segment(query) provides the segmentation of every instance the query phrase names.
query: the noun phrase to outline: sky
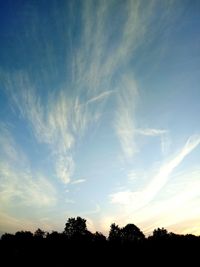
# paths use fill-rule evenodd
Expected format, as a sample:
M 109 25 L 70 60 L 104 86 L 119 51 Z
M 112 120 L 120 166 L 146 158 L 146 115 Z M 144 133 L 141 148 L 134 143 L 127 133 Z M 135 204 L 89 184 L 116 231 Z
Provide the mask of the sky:
M 133 222 L 148 236 L 156 227 L 164 227 L 170 231 L 184 234 L 189 233 L 200 235 L 200 126 L 199 122 L 200 106 L 200 2 L 193 0 L 86 0 L 82 1 L 48 0 L 9 0 L 0 2 L 0 205 L 0 233 L 27 230 L 33 231 L 39 227 L 47 231 L 56 230 L 62 232 L 68 217 L 80 216 L 87 219 L 88 228 L 93 232 L 97 230 L 107 234 L 111 223 L 116 222 L 120 227 Z

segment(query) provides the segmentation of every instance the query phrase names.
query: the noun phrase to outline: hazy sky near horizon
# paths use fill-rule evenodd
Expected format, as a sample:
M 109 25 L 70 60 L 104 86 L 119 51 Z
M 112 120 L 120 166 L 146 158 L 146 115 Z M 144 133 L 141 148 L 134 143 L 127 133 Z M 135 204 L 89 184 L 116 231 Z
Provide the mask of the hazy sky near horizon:
M 193 0 L 121 0 L 50 1 L 44 0 L 38 1 L 8 0 L 0 2 L 0 205 L 0 233 L 17 231 L 23 229 L 34 230 L 39 227 L 49 231 L 53 229 L 62 231 L 67 218 L 73 216 L 81 216 L 87 219 L 89 230 L 107 232 L 111 223 L 115 222 L 121 226 L 129 222 L 136 224 L 147 234 L 157 227 L 164 227 L 173 232 L 200 234 L 200 102 L 200 2 Z

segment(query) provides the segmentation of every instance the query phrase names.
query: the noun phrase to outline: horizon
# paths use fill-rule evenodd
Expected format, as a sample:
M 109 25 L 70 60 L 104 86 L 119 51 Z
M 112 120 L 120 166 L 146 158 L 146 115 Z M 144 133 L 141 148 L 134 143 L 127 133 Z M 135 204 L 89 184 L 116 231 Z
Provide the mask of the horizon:
M 0 234 L 28 229 L 32 231 L 40 228 L 46 231 L 62 231 L 67 218 L 81 216 L 87 220 L 88 229 L 93 232 L 97 230 L 106 235 L 112 222 L 121 226 L 131 223 L 135 224 L 147 235 L 160 226 L 172 233 L 200 235 L 200 163 L 200 126 L 198 118 L 200 111 L 200 73 L 200 2 L 195 0 L 171 1 L 115 0 L 100 1 L 86 0 L 18 1 L 10 0 L 0 4 L 0 183 Z
M 90 231 L 90 229 L 88 229 L 88 225 L 87 220 L 79 216 L 68 218 L 67 219 L 65 223 L 65 226 L 62 231 L 56 231 L 52 228 L 51 231 L 43 231 L 45 230 L 39 228 L 35 228 L 33 232 L 28 229 L 24 229 L 18 230 L 15 232 L 7 232 L 0 234 L 0 240 L 4 235 L 4 239 L 7 235 L 13 235 L 13 237 L 17 235 L 19 233 L 25 234 L 26 236 L 26 233 L 32 233 L 34 236 L 39 230 L 39 234 L 43 233 L 43 238 L 45 238 L 49 235 L 56 233 L 63 235 L 68 235 L 66 232 L 66 225 L 69 224 L 69 220 L 74 218 L 76 222 L 79 217 L 81 220 L 85 220 L 86 229 L 84 229 L 82 233 L 79 232 L 79 228 L 76 229 L 77 233 L 79 233 L 84 239 L 84 234 L 86 234 L 90 233 L 94 235 L 98 234 L 103 235 L 108 241 L 110 234 L 111 230 L 113 231 L 112 227 L 113 225 L 119 229 L 121 231 L 123 231 L 126 227 L 131 225 L 131 226 L 135 227 L 143 234 L 144 238 L 149 239 L 147 238 L 155 237 L 156 239 L 156 233 L 158 232 L 162 232 L 165 236 L 172 237 L 175 235 L 178 236 L 184 236 L 186 237 L 191 235 L 195 237 L 200 237 L 200 235 L 197 235 L 188 233 L 180 234 L 182 233 L 171 232 L 167 229 L 163 227 L 158 227 L 154 229 L 151 233 L 147 233 L 145 234 L 142 229 L 138 228 L 138 226 L 132 223 L 128 223 L 125 225 L 118 226 L 114 221 L 109 227 L 109 229 L 107 229 L 106 234 L 101 232 L 96 229 L 95 228 L 95 232 Z M 75 231 L 74 225 L 72 226 L 71 224 L 71 226 Z M 69 226 L 69 232 L 71 228 Z

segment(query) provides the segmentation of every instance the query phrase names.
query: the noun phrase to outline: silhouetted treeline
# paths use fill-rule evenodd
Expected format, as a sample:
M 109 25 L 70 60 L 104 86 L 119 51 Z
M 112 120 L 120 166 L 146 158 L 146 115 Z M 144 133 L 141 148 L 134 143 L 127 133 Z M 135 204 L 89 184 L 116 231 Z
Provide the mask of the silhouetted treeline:
M 193 267 L 192 262 L 196 261 L 200 252 L 200 237 L 189 234 L 185 235 L 181 235 L 170 233 L 165 228 L 159 228 L 154 230 L 152 236 L 146 237 L 140 229 L 135 224 L 128 224 L 121 228 L 115 223 L 111 224 L 108 238 L 99 232 L 91 233 L 87 228 L 85 219 L 79 217 L 68 219 L 65 225 L 64 231 L 60 233 L 56 231 L 49 233 L 42 230 L 38 229 L 33 233 L 29 231 L 19 231 L 14 234 L 4 233 L 1 238 L 0 243 L 1 262 L 5 262 L 4 266 L 13 266 L 13 264 L 18 264 L 25 266 L 35 265 L 36 266 L 64 266 L 78 264 L 79 262 L 93 266 L 98 266 L 110 264 L 120 264 L 123 266 L 131 266 L 137 263 L 136 267 L 145 264 L 172 265 L 174 262 L 188 264 Z

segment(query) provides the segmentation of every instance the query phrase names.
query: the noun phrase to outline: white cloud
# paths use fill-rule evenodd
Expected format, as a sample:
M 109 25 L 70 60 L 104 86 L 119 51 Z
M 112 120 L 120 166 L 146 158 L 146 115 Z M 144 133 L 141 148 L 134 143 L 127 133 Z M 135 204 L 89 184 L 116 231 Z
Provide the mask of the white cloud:
M 0 166 L 0 171 L 1 187 L 0 185 L 1 195 L 0 197 L 1 201 L 1 208 L 3 209 L 8 206 L 12 205 L 13 206 L 15 205 L 15 201 L 17 200 L 16 205 L 22 207 L 26 206 L 37 207 L 50 206 L 55 205 L 56 201 L 56 191 L 52 185 L 48 180 L 48 179 L 39 174 L 34 177 L 31 173 L 20 170 L 14 169 L 9 165 L 4 162 L 2 162 Z
M 178 154 L 178 155 L 166 163 L 162 165 L 158 173 L 153 179 L 151 183 L 149 184 L 145 190 L 145 192 L 148 196 L 150 199 L 165 185 L 168 180 L 170 175 L 175 168 L 182 162 L 184 158 L 194 150 L 200 143 L 200 136 L 196 135 L 192 136 L 187 140 L 187 141 L 185 145 L 182 149 Z
M 141 228 L 146 234 L 150 234 L 156 228 L 161 226 L 166 228 L 170 231 L 181 233 L 188 233 L 199 234 L 199 230 L 195 227 L 192 229 L 191 225 L 196 225 L 200 218 L 199 207 L 199 198 L 200 194 L 199 189 L 199 183 L 200 173 L 198 168 L 196 171 L 188 170 L 185 174 L 181 173 L 170 181 L 171 187 L 173 187 L 173 192 L 162 195 L 162 198 L 156 199 L 148 205 L 152 198 L 152 195 L 146 199 L 146 191 L 140 192 L 134 192 L 130 190 L 118 192 L 111 195 L 111 203 L 120 204 L 119 208 L 118 208 L 113 220 L 114 221 L 123 225 L 132 221 L 141 227 Z M 190 138 L 179 154 L 183 153 L 188 155 L 199 143 L 199 136 Z M 118 214 L 123 211 L 123 214 L 119 219 Z M 165 187 L 164 191 L 168 190 L 168 187 Z M 189 217 L 191 223 L 187 223 Z M 179 157 L 177 155 L 174 159 Z M 133 213 L 134 215 L 134 222 L 133 219 Z M 177 179 L 179 182 L 177 185 Z M 180 183 L 184 183 L 181 186 Z
M 153 177 L 148 185 L 144 189 L 139 192 L 133 192 L 129 190 L 127 191 L 118 192 L 111 195 L 111 203 L 115 203 L 119 204 L 126 205 L 132 210 L 132 209 L 136 210 L 148 204 L 166 184 L 168 181 L 173 170 L 183 161 L 185 157 L 193 151 L 200 143 L 200 136 L 198 135 L 194 135 L 189 138 L 184 146 L 179 153 L 166 163 L 162 164 L 157 174 Z
M 125 190 L 127 191 L 123 191 L 112 194 L 111 194 L 110 198 L 111 196 L 111 203 L 115 204 L 128 205 L 129 205 L 133 197 L 133 192 L 129 191 L 131 190 Z
M 74 56 L 73 67 L 74 78 L 80 94 L 84 87 L 84 94 L 89 103 L 95 102 L 105 96 L 104 92 L 109 92 L 111 87 L 111 82 L 115 74 L 116 83 L 120 84 L 119 93 L 117 97 L 118 105 L 116 114 L 115 127 L 124 155 L 128 159 L 132 158 L 137 151 L 135 139 L 135 123 L 134 112 L 136 101 L 136 84 L 132 73 L 128 75 L 122 75 L 122 78 L 118 73 L 119 69 L 127 65 L 135 54 L 134 53 L 139 46 L 142 40 L 147 31 L 153 7 L 152 3 L 148 3 L 148 7 L 144 11 L 140 1 L 128 1 L 120 7 L 124 13 L 126 18 L 116 29 L 116 31 L 110 30 L 106 22 L 110 15 L 114 9 L 114 2 L 104 1 L 96 9 L 93 2 L 87 1 L 83 7 L 81 44 L 83 44 Z M 117 44 L 110 48 L 110 37 L 117 40 Z M 93 97 L 94 91 L 99 96 Z M 96 23 L 91 23 L 94 19 Z M 91 91 L 93 93 L 91 99 Z M 104 91 L 102 93 L 102 87 Z
M 135 129 L 136 133 L 147 136 L 162 136 L 162 135 L 167 133 L 167 131 L 162 129 L 144 128 L 146 129 L 137 129 L 136 130 Z
M 86 104 L 90 104 L 94 102 L 100 101 L 104 99 L 114 92 L 115 91 L 109 90 L 104 92 L 103 92 L 100 94 L 90 99 L 86 102 Z
M 134 54 L 148 28 L 148 24 L 152 10 L 152 4 L 148 4 L 147 8 L 143 11 L 141 1 L 129 1 L 121 6 L 126 18 L 114 33 L 115 37 L 118 41 L 116 46 L 110 48 L 110 39 L 113 34 L 113 30 L 108 28 L 107 20 L 112 13 L 115 5 L 113 1 L 101 1 L 97 8 L 92 1 L 86 1 L 83 5 L 81 17 L 80 42 L 75 49 L 71 44 L 71 52 L 72 60 L 66 61 L 67 67 L 71 70 L 72 80 L 69 84 L 68 80 L 59 88 L 55 88 L 58 93 L 46 97 L 45 104 L 39 95 L 37 90 L 28 77 L 32 75 L 22 71 L 15 74 L 7 75 L 6 80 L 6 86 L 15 105 L 24 119 L 28 121 L 31 129 L 39 142 L 47 144 L 54 156 L 55 164 L 54 168 L 61 181 L 65 183 L 69 183 L 73 174 L 74 165 L 72 151 L 78 140 L 84 133 L 90 123 L 95 123 L 100 117 L 101 111 L 103 107 L 103 102 L 116 90 L 111 90 L 111 82 L 114 75 L 118 73 L 119 68 L 130 61 L 130 54 Z M 135 123 L 132 112 L 132 106 L 136 103 L 130 103 L 135 95 L 135 82 L 131 75 L 121 78 L 122 87 L 121 85 L 118 101 L 119 107 L 117 114 L 116 124 L 116 130 L 119 137 L 123 152 L 127 158 L 131 158 L 137 150 L 135 145 L 134 134 Z M 47 51 L 48 63 L 51 62 L 51 67 L 57 74 L 58 68 L 53 67 L 52 61 L 53 57 L 49 49 Z M 67 167 L 62 166 L 63 158 L 65 158 L 67 163 Z M 46 73 L 46 70 L 42 69 L 41 74 Z M 67 158 L 73 159 L 68 162 Z M 127 101 L 129 105 L 126 107 Z M 71 161 L 72 166 L 69 165 Z
M 78 179 L 73 181 L 72 180 L 71 184 L 78 184 L 83 183 L 87 180 L 85 179 Z
M 0 123 L 0 146 L 1 148 L 0 153 L 0 157 L 3 159 L 7 158 L 5 159 L 9 162 L 13 162 L 11 163 L 18 161 L 18 160 L 19 158 L 21 159 L 20 162 L 18 162 L 18 165 L 20 165 L 24 164 L 24 166 L 27 166 L 28 164 L 27 158 L 21 149 L 16 143 L 8 129 L 8 127 L 4 124 Z
M 136 130 L 135 128 L 135 133 L 141 135 L 152 137 L 160 137 L 160 142 L 162 155 L 165 156 L 168 154 L 171 143 L 171 141 L 169 137 L 169 131 L 164 129 L 146 128 L 137 128 Z
M 143 209 L 136 211 L 137 214 L 138 222 L 142 222 L 147 225 L 145 230 L 150 233 L 154 229 L 161 226 L 165 227 L 172 231 L 174 230 L 180 232 L 184 232 L 185 222 L 187 222 L 188 218 L 194 222 L 198 220 L 200 216 L 199 209 L 199 202 L 198 197 L 199 199 L 200 194 L 198 189 L 200 185 L 198 180 L 200 176 L 199 170 L 194 177 L 192 173 L 188 172 L 187 175 L 188 179 L 186 185 L 183 189 L 178 187 L 174 185 L 175 189 L 175 193 L 171 196 L 166 199 L 162 199 L 151 204 L 151 206 L 144 207 Z M 185 178 L 181 175 L 181 179 Z M 149 222 L 153 222 L 150 225 Z
M 52 156 L 55 162 L 55 172 L 63 183 L 69 183 L 74 169 L 74 164 L 70 150 L 73 146 L 75 141 L 75 135 L 72 131 L 71 122 L 72 117 L 73 123 L 78 123 L 77 128 L 81 125 L 82 117 L 77 120 L 73 120 L 74 115 L 77 119 L 77 112 L 72 108 L 74 103 L 71 103 L 62 89 L 58 95 L 50 96 L 46 103 L 42 103 L 40 96 L 36 94 L 36 89 L 31 84 L 26 74 L 20 72 L 14 76 L 10 76 L 8 79 L 8 86 L 7 88 L 12 98 L 16 108 L 18 108 L 24 119 L 28 121 L 31 130 L 34 134 L 38 142 L 47 144 L 52 152 Z
M 44 87 L 46 100 L 44 100 L 29 78 L 30 74 L 23 71 L 7 76 L 7 88 L 14 104 L 13 108 L 18 110 L 20 115 L 30 127 L 38 143 L 46 144 L 53 163 L 53 167 L 56 175 L 64 183 L 80 183 L 81 179 L 73 182 L 73 175 L 76 163 L 74 161 L 73 150 L 80 138 L 85 132 L 90 123 L 95 123 L 100 117 L 104 102 L 111 96 L 112 92 L 116 92 L 117 104 L 115 122 L 115 129 L 125 158 L 131 160 L 138 150 L 137 141 L 137 134 L 148 136 L 161 136 L 162 152 L 165 154 L 168 148 L 165 131 L 161 129 L 137 129 L 135 113 L 135 108 L 137 103 L 138 89 L 133 73 L 118 75 L 123 71 L 127 73 L 126 68 L 137 54 L 137 49 L 144 40 L 150 40 L 152 36 L 149 22 L 153 9 L 156 5 L 156 1 L 148 1 L 144 10 L 142 1 L 135 1 L 129 0 L 119 6 L 124 16 L 124 20 L 120 21 L 119 28 L 114 22 L 111 28 L 107 23 L 109 15 L 118 21 L 115 13 L 116 1 L 100 1 L 98 5 L 93 1 L 84 1 L 81 17 L 80 40 L 75 47 L 72 41 L 71 50 L 71 58 L 65 67 L 72 73 L 72 83 L 68 80 L 59 88 L 54 88 L 55 93 L 51 95 L 47 93 L 48 89 Z M 53 189 L 49 186 L 47 177 L 40 178 L 38 174 L 27 173 L 21 169 L 17 172 L 8 161 L 4 170 L 5 174 L 13 178 L 12 183 L 5 185 L 9 189 L 4 191 L 6 198 L 11 199 L 12 194 L 27 201 L 29 197 L 33 199 L 34 203 L 39 203 L 38 199 L 40 195 L 45 206 L 53 202 L 54 196 Z M 179 164 L 187 154 L 185 148 L 185 153 L 163 165 L 158 174 L 146 189 L 147 197 L 141 192 L 119 192 L 112 196 L 113 203 L 131 203 L 137 199 L 143 204 L 152 199 L 165 184 L 174 168 Z M 11 161 L 19 157 L 19 149 L 13 150 L 13 145 L 6 144 L 4 152 Z M 52 69 L 54 70 L 53 63 L 50 52 L 47 52 Z M 26 187 L 17 186 L 20 176 Z M 41 68 L 41 74 L 39 78 L 43 79 L 43 74 L 49 71 Z M 48 188 L 47 192 L 40 189 L 40 185 Z M 32 186 L 34 192 L 28 190 L 28 186 Z M 116 83 L 119 88 L 112 90 Z M 132 179 L 134 175 L 130 174 L 128 179 Z M 1 138 L 0 143 L 6 143 Z M 43 40 L 44 45 L 49 45 Z M 55 73 L 59 70 L 56 66 Z M 48 72 L 47 78 L 51 78 Z M 147 34 L 148 39 L 143 37 Z M 65 73 L 67 78 L 69 73 Z
M 128 1 L 125 7 L 126 16 L 127 18 L 122 28 L 120 33 L 119 44 L 108 56 L 105 66 L 102 71 L 102 76 L 106 75 L 111 76 L 115 73 L 120 66 L 124 64 L 124 62 L 128 63 L 131 57 L 134 57 L 134 52 L 135 52 L 148 29 L 149 21 L 152 10 L 153 5 L 149 3 L 149 7 L 145 10 L 147 11 L 142 10 L 142 6 L 140 1 Z M 135 109 L 137 100 L 138 90 L 136 82 L 134 78 L 133 79 L 134 73 L 130 73 L 128 74 L 117 77 L 118 83 L 118 92 L 117 99 L 118 105 L 116 115 L 115 126 L 116 132 L 120 142 L 122 150 L 126 159 L 131 159 L 138 150 L 136 145 L 135 134 L 136 127 L 135 114 Z M 102 36 L 102 38 L 106 39 L 106 36 Z M 103 17 L 102 20 L 103 23 Z
M 161 136 L 161 149 L 163 156 L 166 156 L 169 152 L 171 144 L 171 140 L 168 134 L 164 134 L 162 135 Z
M 58 160 L 56 162 L 56 173 L 59 178 L 60 178 L 62 182 L 66 184 L 70 182 L 72 174 L 73 174 L 74 170 L 74 162 L 72 158 L 66 155 L 67 156 L 60 155 Z
M 42 174 L 37 172 L 33 173 L 31 170 L 29 161 L 22 150 L 19 146 L 15 141 L 8 127 L 1 125 L 0 140 L 0 144 L 2 149 L 0 155 L 0 201 L 0 211 L 12 208 L 18 205 L 18 208 L 27 207 L 41 207 L 54 206 L 57 200 L 55 195 L 57 194 L 55 189 L 47 177 Z
M 125 76 L 123 78 L 120 90 L 118 94 L 118 109 L 116 113 L 115 127 L 117 135 L 119 139 L 123 153 L 127 159 L 131 159 L 133 155 L 137 152 L 137 148 L 135 142 L 135 127 L 134 114 L 136 102 L 137 92 L 137 87 L 135 81 L 130 77 Z
M 131 181 L 136 180 L 138 177 L 137 173 L 134 171 L 130 171 L 128 174 L 128 180 Z
M 47 145 L 51 152 L 52 161 L 54 161 L 54 170 L 59 179 L 64 183 L 70 183 L 75 167 L 75 163 L 73 159 L 73 149 L 76 143 L 82 136 L 89 125 L 96 122 L 100 117 L 100 108 L 102 100 L 105 100 L 109 95 L 113 93 L 113 90 L 109 90 L 101 92 L 94 97 L 94 92 L 87 93 L 85 94 L 89 100 L 81 100 L 80 102 L 81 88 L 76 94 L 68 95 L 68 88 L 64 88 L 55 93 L 47 94 L 45 102 L 42 100 L 35 87 L 31 83 L 27 74 L 23 72 L 19 72 L 11 75 L 7 75 L 6 80 L 7 80 L 6 85 L 7 91 L 12 100 L 13 107 L 17 110 L 22 118 L 27 121 L 30 129 L 35 136 L 38 143 L 43 143 Z M 88 104 L 96 103 L 95 108 Z

